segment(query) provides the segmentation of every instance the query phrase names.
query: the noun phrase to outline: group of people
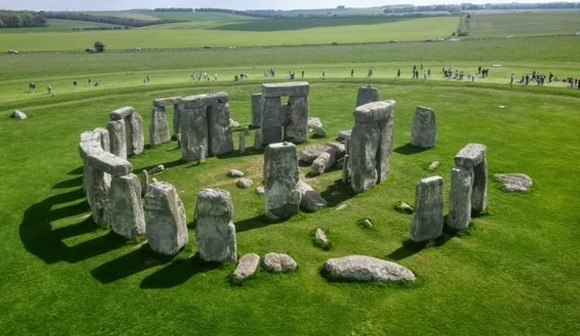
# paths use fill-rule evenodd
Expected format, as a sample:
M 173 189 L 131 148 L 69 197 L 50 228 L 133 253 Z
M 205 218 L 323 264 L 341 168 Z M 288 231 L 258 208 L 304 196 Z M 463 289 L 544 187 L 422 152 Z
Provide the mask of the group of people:
M 90 87 L 92 86 L 99 87 L 103 85 L 103 83 L 102 79 L 97 80 L 99 81 L 94 81 L 94 85 L 93 82 L 89 77 L 88 82 L 88 86 Z M 28 91 L 29 93 L 33 93 L 37 91 L 37 84 L 34 82 L 29 82 L 28 85 Z M 54 96 L 53 88 L 51 84 L 48 84 L 46 88 L 47 88 L 47 94 L 53 96 Z M 79 81 L 75 80 L 72 83 L 74 89 L 78 88 L 78 82 Z
M 530 73 L 522 75 L 521 79 L 516 83 L 522 85 L 529 85 L 535 82 L 539 86 L 543 86 L 546 82 L 550 83 L 555 82 L 562 82 L 566 83 L 568 88 L 576 89 L 580 89 L 580 78 L 569 77 L 560 79 L 551 72 L 547 76 L 546 74 L 534 71 L 530 75 Z M 510 77 L 510 86 L 513 86 L 514 82 L 514 74 L 512 73 Z
M 199 74 L 198 74 L 194 72 L 190 75 L 190 79 L 193 81 L 198 80 L 196 81 L 200 81 L 203 79 L 209 81 L 211 80 L 211 77 L 209 73 L 200 71 Z M 216 81 L 218 80 L 218 76 L 217 71 L 214 75 L 214 80 Z

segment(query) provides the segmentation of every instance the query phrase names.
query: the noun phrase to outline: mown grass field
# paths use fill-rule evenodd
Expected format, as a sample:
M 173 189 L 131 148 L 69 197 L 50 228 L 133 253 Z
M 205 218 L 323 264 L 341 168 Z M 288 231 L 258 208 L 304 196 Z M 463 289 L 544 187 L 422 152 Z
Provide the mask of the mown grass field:
M 492 39 L 455 42 L 247 48 L 203 51 L 115 52 L 93 55 L 62 53 L 0 55 L 0 176 L 4 177 L 0 195 L 0 254 L 0 330 L 7 335 L 496 335 L 573 335 L 580 326 L 580 260 L 577 254 L 580 217 L 575 207 L 578 197 L 579 92 L 554 83 L 544 87 L 507 85 L 510 73 L 523 74 L 535 70 L 580 78 L 575 37 L 548 38 Z M 308 181 L 329 201 L 329 207 L 315 214 L 302 213 L 281 224 L 264 219 L 264 200 L 251 189 L 241 190 L 225 174 L 231 168 L 241 169 L 260 186 L 262 170 L 261 150 L 209 159 L 205 164 L 182 163 L 175 142 L 158 146 L 131 160 L 137 172 L 163 163 L 167 170 L 155 177 L 175 184 L 185 205 L 191 242 L 175 258 L 163 258 L 148 250 L 146 242 L 127 242 L 94 225 L 81 189 L 83 167 L 77 148 L 80 132 L 107 125 L 109 111 L 129 104 L 144 116 L 147 143 L 152 99 L 220 91 L 229 93 L 232 117 L 246 126 L 251 120 L 250 96 L 260 90 L 263 69 L 276 67 L 276 81 L 286 81 L 288 71 L 304 71 L 311 86 L 311 115 L 321 118 L 330 136 L 298 146 L 331 141 L 339 131 L 352 128 L 357 88 L 370 83 L 379 87 L 383 99 L 396 99 L 395 150 L 391 158 L 391 174 L 386 183 L 357 196 L 341 183 L 338 169 Z M 489 173 L 519 172 L 531 175 L 536 185 L 524 195 L 505 194 L 497 181 L 489 181 L 489 215 L 475 219 L 471 230 L 463 236 L 445 236 L 423 249 L 405 244 L 412 217 L 392 210 L 396 201 L 414 202 L 416 181 L 434 174 L 442 175 L 448 193 L 454 154 L 470 141 L 488 145 Z M 241 286 L 231 286 L 227 280 L 235 265 L 210 267 L 193 258 L 197 251 L 193 221 L 196 195 L 201 188 L 215 186 L 232 192 L 239 253 L 286 252 L 300 264 L 297 273 L 279 276 L 261 272 Z M 414 271 L 418 282 L 406 285 L 330 283 L 319 274 L 324 260 L 350 254 L 365 254 L 398 262 Z M 414 111 L 419 104 L 431 107 L 437 111 L 437 146 L 419 153 L 407 150 Z M 490 78 L 473 83 L 441 79 L 440 67 L 451 65 L 472 73 L 480 65 L 490 68 Z M 310 233 L 319 226 L 327 230 L 333 245 L 329 252 L 313 245 Z M 429 80 L 410 80 L 410 69 L 421 62 L 433 72 Z M 208 71 L 212 81 L 190 82 L 190 72 Z M 30 117 L 20 123 L 8 117 L 18 107 Z M 375 226 L 364 230 L 356 221 L 369 217 Z M 233 74 L 248 72 L 250 79 L 234 83 Z M 103 79 L 104 87 L 88 87 L 87 79 Z M 434 159 L 442 162 L 437 171 L 429 172 L 426 168 Z M 37 82 L 38 93 L 26 93 L 29 81 Z M 55 97 L 45 94 L 48 83 L 54 87 Z M 365 74 L 372 65 L 375 75 L 369 80 Z M 148 86 L 141 82 L 146 73 L 152 77 Z M 529 49 L 543 45 L 550 47 L 537 52 Z M 394 78 L 398 67 L 404 71 L 400 79 Z M 342 203 L 349 204 L 345 210 L 333 210 Z M 36 35 L 40 44 L 47 33 Z M 327 79 L 321 79 L 321 70 L 326 69 Z M 71 81 L 80 82 L 75 91 Z
M 504 37 L 511 35 L 516 38 L 524 36 L 542 36 L 565 35 L 572 35 L 580 30 L 580 11 L 564 11 L 560 12 L 541 12 L 519 13 L 491 14 L 474 14 L 471 20 L 471 25 L 470 34 L 474 37 Z

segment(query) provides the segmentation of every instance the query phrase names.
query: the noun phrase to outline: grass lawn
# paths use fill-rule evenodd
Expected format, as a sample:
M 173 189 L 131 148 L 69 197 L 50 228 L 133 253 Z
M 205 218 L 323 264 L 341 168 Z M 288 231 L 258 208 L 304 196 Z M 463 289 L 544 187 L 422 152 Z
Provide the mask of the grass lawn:
M 530 36 L 572 35 L 580 30 L 580 11 L 566 11 L 558 12 L 551 11 L 547 12 L 508 13 L 500 14 L 474 14 L 471 21 L 470 35 L 474 37 L 504 37 L 510 35 L 517 37 Z

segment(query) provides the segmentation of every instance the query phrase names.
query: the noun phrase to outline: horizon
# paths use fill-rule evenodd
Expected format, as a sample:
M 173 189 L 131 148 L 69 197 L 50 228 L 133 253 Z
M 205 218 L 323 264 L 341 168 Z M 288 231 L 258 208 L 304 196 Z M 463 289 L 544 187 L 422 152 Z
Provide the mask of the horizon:
M 121 0 L 114 3 L 104 3 L 98 0 L 93 0 L 74 2 L 67 0 L 57 0 L 51 1 L 49 6 L 45 0 L 4 0 L 0 9 L 5 10 L 59 11 L 117 11 L 143 9 L 168 8 L 172 7 L 179 8 L 214 8 L 236 10 L 309 10 L 336 9 L 338 5 L 348 8 L 360 8 L 381 7 L 399 5 L 412 5 L 416 6 L 433 5 L 458 5 L 462 3 L 468 3 L 480 5 L 489 3 L 494 4 L 508 4 L 515 3 L 526 4 L 563 2 L 568 3 L 575 3 L 579 1 L 519 1 L 515 2 L 505 1 L 489 1 L 481 0 L 457 2 L 442 0 L 422 0 L 400 1 L 389 3 L 384 0 L 365 0 L 361 1 L 351 0 L 344 1 L 326 0 L 309 1 L 305 0 L 296 0 L 291 5 L 286 2 L 262 0 L 249 0 L 242 3 L 232 0 L 220 0 L 216 1 L 206 0 L 200 1 L 174 0 L 170 2 L 158 0 L 149 0 L 145 1 L 135 0 Z

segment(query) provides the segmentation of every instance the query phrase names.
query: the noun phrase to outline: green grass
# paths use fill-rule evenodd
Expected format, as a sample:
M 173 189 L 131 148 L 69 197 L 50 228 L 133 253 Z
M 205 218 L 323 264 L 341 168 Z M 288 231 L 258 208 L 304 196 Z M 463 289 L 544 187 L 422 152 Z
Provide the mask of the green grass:
M 111 27 L 119 26 L 117 25 L 83 21 L 71 20 L 47 19 L 47 27 L 22 28 L 4 29 L 0 29 L 0 35 L 10 33 L 30 33 L 59 32 L 63 32 L 78 33 L 72 30 L 75 28 L 81 29 L 86 28 Z
M 472 14 L 470 35 L 474 37 L 504 37 L 510 35 L 517 37 L 526 36 L 572 35 L 580 30 L 580 11 L 564 11 L 560 12 L 538 12 L 516 13 L 494 14 Z
M 223 13 L 197 12 L 155 12 L 150 14 L 159 18 L 176 20 L 197 22 L 202 21 L 220 22 L 221 21 L 227 22 L 238 21 L 246 21 L 263 20 L 260 18 L 235 14 Z
M 244 46 L 267 46 L 296 45 L 344 43 L 383 42 L 394 40 L 409 41 L 436 39 L 448 36 L 456 29 L 458 17 L 433 17 L 429 18 L 394 21 L 386 19 L 383 24 L 369 18 L 373 24 L 365 24 L 365 20 L 359 19 L 355 20 L 343 19 L 323 21 L 327 24 L 336 21 L 336 26 L 311 27 L 309 22 L 319 23 L 321 21 L 299 20 L 291 23 L 292 31 L 283 30 L 263 32 L 253 32 L 243 31 L 238 27 L 233 30 L 215 30 L 226 21 L 203 21 L 162 25 L 140 29 L 133 29 L 121 31 L 100 31 L 78 32 L 73 34 L 53 32 L 44 34 L 41 42 L 35 33 L 4 34 L 0 44 L 0 49 L 16 49 L 20 51 L 81 51 L 93 44 L 95 40 L 103 41 L 109 50 L 126 50 L 135 45 L 148 49 L 159 49 L 200 48 L 207 45 L 215 47 Z M 271 20 L 253 20 L 259 24 L 249 23 L 253 28 L 263 24 L 269 29 L 273 29 Z M 347 26 L 344 22 L 351 22 Z M 291 22 L 285 20 L 279 22 Z

